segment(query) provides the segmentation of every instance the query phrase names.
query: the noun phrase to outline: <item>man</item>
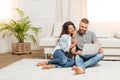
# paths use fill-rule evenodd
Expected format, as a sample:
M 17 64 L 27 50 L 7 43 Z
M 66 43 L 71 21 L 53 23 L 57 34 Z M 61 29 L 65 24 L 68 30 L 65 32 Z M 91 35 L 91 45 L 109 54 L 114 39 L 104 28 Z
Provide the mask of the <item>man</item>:
M 79 29 L 76 33 L 77 45 L 76 49 L 77 51 L 75 58 L 75 65 L 77 66 L 73 66 L 72 69 L 73 70 L 74 70 L 76 74 L 81 74 L 85 73 L 85 68 L 93 66 L 103 59 L 104 57 L 103 50 L 101 47 L 98 51 L 98 53 L 90 55 L 85 55 L 80 53 L 82 53 L 82 49 L 85 43 L 88 43 L 99 44 L 99 43 L 96 37 L 95 33 L 87 30 L 88 29 L 88 25 L 89 23 L 88 19 L 84 18 L 82 19 L 81 20 L 81 21 L 79 25 Z

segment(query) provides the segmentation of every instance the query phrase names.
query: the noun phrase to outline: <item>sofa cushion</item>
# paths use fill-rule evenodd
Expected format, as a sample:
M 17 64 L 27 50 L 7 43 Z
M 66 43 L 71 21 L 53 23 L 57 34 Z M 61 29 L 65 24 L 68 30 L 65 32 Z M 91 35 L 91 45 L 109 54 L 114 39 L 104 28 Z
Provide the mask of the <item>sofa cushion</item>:
M 44 37 L 46 38 L 41 38 L 39 41 L 39 46 L 44 46 L 42 47 L 49 46 L 56 46 L 57 42 L 58 42 L 58 38 L 48 37 Z
M 98 40 L 102 45 L 102 47 L 111 47 L 112 48 L 116 47 L 120 47 L 120 39 L 114 38 L 98 38 Z

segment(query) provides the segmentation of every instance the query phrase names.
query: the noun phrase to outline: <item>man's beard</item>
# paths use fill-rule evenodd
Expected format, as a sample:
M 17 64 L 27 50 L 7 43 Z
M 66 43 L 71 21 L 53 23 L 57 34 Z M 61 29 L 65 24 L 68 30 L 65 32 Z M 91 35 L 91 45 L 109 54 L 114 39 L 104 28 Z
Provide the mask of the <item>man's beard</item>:
M 84 30 L 79 30 L 79 33 L 81 36 L 85 34 L 87 32 Z

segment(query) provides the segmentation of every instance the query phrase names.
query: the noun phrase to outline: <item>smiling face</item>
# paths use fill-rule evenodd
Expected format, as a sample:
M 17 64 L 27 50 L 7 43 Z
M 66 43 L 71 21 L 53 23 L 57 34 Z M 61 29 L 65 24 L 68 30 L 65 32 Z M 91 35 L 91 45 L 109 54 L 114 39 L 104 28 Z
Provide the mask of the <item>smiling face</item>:
M 82 35 L 86 33 L 88 26 L 88 24 L 81 22 L 79 26 L 79 33 Z
M 76 29 L 72 26 L 74 25 L 69 25 L 68 28 L 68 32 L 69 34 L 73 34 L 75 30 Z

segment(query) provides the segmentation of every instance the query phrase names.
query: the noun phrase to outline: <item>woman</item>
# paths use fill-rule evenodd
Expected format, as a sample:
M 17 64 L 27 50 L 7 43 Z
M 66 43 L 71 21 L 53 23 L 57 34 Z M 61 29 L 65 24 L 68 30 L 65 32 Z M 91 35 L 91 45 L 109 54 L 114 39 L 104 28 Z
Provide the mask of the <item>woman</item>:
M 61 32 L 59 41 L 57 45 L 53 51 L 52 54 L 53 54 L 53 58 L 49 61 L 44 62 L 40 62 L 36 65 L 38 66 L 42 66 L 43 69 L 57 68 L 60 67 L 72 67 L 74 64 L 74 60 L 73 59 L 68 57 L 68 55 L 71 49 L 73 50 L 71 51 L 76 51 L 72 49 L 74 48 L 72 47 L 75 47 L 77 42 L 76 41 L 74 38 L 74 34 L 76 29 L 74 24 L 70 21 L 66 22 L 65 22 L 62 27 L 62 31 Z

